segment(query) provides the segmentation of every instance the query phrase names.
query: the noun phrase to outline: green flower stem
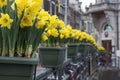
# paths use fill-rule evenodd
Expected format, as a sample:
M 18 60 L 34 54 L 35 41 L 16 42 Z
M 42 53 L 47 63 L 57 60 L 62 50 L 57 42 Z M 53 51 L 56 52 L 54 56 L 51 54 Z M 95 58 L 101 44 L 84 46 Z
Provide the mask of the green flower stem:
M 0 29 L 0 56 L 2 52 L 2 38 L 1 27 Z
M 2 56 L 5 56 L 6 55 L 6 51 L 7 51 L 5 44 L 6 46 L 5 41 L 4 39 L 3 41 L 3 45 L 2 52 Z
M 0 47 L 0 57 L 2 53 L 2 49 Z
M 7 48 L 3 47 L 2 50 L 2 56 L 6 56 L 7 54 Z
M 9 50 L 9 55 L 10 57 L 14 57 L 14 48 L 10 49 Z
M 26 57 L 31 57 L 32 51 L 32 45 L 28 45 L 27 44 L 26 49 L 25 53 Z
M 7 37 L 7 32 L 6 28 L 1 28 L 2 32 L 2 39 L 3 37 L 2 44 L 2 56 L 6 56 L 8 52 L 8 47 L 7 42 L 8 44 Z
M 32 53 L 31 57 L 35 57 L 36 51 L 32 51 Z
M 17 47 L 17 52 L 18 56 L 22 56 L 23 50 L 23 48 L 21 47 Z

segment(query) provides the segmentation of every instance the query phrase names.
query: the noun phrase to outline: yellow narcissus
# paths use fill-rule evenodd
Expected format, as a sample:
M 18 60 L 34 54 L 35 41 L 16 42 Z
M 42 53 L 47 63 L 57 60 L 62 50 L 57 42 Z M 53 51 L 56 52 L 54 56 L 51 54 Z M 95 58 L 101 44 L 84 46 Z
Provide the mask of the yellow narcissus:
M 50 16 L 47 11 L 44 11 L 43 9 L 38 12 L 38 17 L 37 15 L 38 20 L 36 26 L 38 29 L 41 28 L 45 27 L 45 25 L 47 25 L 50 18 Z
M 15 0 L 16 6 L 17 4 L 17 9 L 18 17 L 20 17 L 22 13 L 22 12 L 28 4 L 28 1 L 27 3 L 28 0 Z
M 75 38 L 75 33 L 73 31 L 71 34 L 71 38 Z
M 43 18 L 39 17 L 40 10 L 41 11 L 43 0 L 0 0 L 0 13 L 1 11 L 0 18 L 0 51 L 0 56 L 18 57 L 23 57 L 24 54 L 24 57 L 34 57 L 39 44 L 40 44 L 41 41 L 40 38 L 42 36 L 44 41 L 48 40 L 47 39 L 47 36 L 41 34 L 45 32 L 44 31 L 47 25 L 50 18 L 47 16 L 43 16 L 41 17 Z M 53 31 L 51 32 L 56 32 L 54 31 Z M 24 46 L 26 47 L 23 47 Z
M 64 21 L 60 20 L 59 21 L 59 25 L 61 28 L 65 27 L 65 25 Z
M 0 7 L 6 6 L 7 4 L 7 0 L 0 0 Z
M 80 39 L 81 37 L 81 32 L 82 31 L 78 30 L 76 32 L 76 39 Z
M 55 28 L 59 27 L 58 26 L 59 20 L 57 16 L 56 15 L 52 15 L 54 16 L 51 16 L 49 21 L 51 22 L 48 24 L 48 29 Z
M 50 28 L 47 32 L 48 37 L 49 36 L 58 37 L 59 34 L 57 29 L 53 28 L 51 30 Z
M 1 27 L 7 27 L 9 30 L 11 26 L 12 21 L 13 23 L 13 18 L 12 20 L 8 14 L 5 14 L 1 13 L 1 16 L 0 21 Z
M 72 29 L 70 37 L 70 39 L 74 39 L 79 40 L 80 36 L 80 30 L 74 29 Z M 76 42 L 75 41 L 75 43 L 76 43 Z
M 65 27 L 60 30 L 60 33 L 62 36 L 63 34 L 65 39 L 70 38 L 70 36 L 72 28 L 70 26 L 66 26 L 68 27 Z
M 24 9 L 25 11 L 24 10 L 25 14 L 30 15 L 32 15 L 30 16 L 34 19 L 36 17 L 36 13 L 37 14 L 39 9 L 41 8 L 42 4 L 42 0 L 15 0 L 15 2 L 17 6 L 18 17 L 20 17 Z
M 42 41 L 44 41 L 48 40 L 48 39 L 47 35 L 43 34 L 42 34 L 41 38 L 42 36 Z
M 51 28 L 51 35 L 55 37 L 58 37 L 59 34 L 57 29 L 53 28 L 52 30 Z
M 43 9 L 41 9 L 38 13 L 38 19 L 49 20 L 50 18 L 50 14 L 46 11 Z
M 28 27 L 33 25 L 32 17 L 30 15 L 27 15 L 23 16 L 23 17 L 21 21 L 20 26 L 21 28 Z
M 38 20 L 39 24 L 38 22 L 36 26 L 38 28 L 43 28 L 45 24 L 47 28 L 45 29 L 45 33 L 47 33 L 43 36 L 43 40 L 42 40 L 43 42 L 47 40 L 45 39 L 49 40 L 47 42 L 47 44 L 51 45 L 49 44 L 54 44 L 50 46 L 52 46 L 56 44 L 58 45 L 58 44 L 66 42 L 69 40 L 71 42 L 75 43 L 79 43 L 83 42 L 86 43 L 90 43 L 94 45 L 95 47 L 97 44 L 94 38 L 88 34 L 89 33 L 83 32 L 81 31 L 76 29 L 72 29 L 72 26 L 68 25 L 65 26 L 64 22 L 57 17 L 56 15 L 50 16 L 48 12 L 47 12 L 42 9 L 38 12 Z
M 39 6 L 36 8 L 41 8 L 43 4 L 43 0 L 32 0 L 33 4 L 35 2 L 37 7 L 37 5 Z
M 25 12 L 24 10 L 25 15 L 30 15 L 34 21 L 34 19 L 35 19 L 38 12 L 41 6 L 40 4 L 42 3 L 40 1 L 42 0 L 34 0 L 30 1 L 28 0 L 28 4 L 25 9 Z
M 44 28 L 47 22 L 45 21 L 47 20 L 42 20 L 42 19 L 38 21 L 36 25 L 36 28 L 40 29 L 38 28 Z
M 62 34 L 60 34 L 60 39 L 63 39 L 64 37 L 64 35 Z
M 105 49 L 105 48 L 101 46 L 97 48 L 99 49 L 97 50 L 104 51 Z

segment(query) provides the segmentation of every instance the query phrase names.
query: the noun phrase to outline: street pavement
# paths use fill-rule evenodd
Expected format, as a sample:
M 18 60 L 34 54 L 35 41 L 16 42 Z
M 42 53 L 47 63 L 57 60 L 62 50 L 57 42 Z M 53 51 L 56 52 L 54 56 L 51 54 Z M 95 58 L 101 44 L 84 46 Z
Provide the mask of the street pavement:
M 105 67 L 99 67 L 97 71 L 93 74 L 93 77 L 92 75 L 90 80 L 120 80 L 120 70 L 114 67 L 110 67 L 109 66 Z

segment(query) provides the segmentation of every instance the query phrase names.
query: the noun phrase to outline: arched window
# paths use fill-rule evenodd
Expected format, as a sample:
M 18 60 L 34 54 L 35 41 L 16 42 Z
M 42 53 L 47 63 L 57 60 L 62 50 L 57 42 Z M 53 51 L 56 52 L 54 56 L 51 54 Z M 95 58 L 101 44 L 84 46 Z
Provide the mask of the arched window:
M 105 24 L 104 31 L 112 31 L 112 27 L 111 26 L 107 24 L 106 26 Z
M 112 27 L 111 26 L 107 24 L 108 25 L 105 25 L 104 29 L 104 33 L 105 37 L 108 37 L 109 36 L 109 32 L 113 31 L 112 30 Z

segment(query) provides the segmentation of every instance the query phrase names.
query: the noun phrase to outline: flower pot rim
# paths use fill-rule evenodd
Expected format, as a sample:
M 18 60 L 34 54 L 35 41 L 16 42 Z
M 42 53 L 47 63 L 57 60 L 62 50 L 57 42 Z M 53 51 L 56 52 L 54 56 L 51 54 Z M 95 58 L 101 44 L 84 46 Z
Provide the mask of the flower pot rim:
M 66 47 L 39 47 L 39 49 L 66 49 Z
M 67 44 L 67 46 L 79 46 L 79 44 Z
M 22 57 L 4 57 L 0 56 L 0 63 L 4 63 L 15 64 L 32 64 L 30 65 L 34 64 L 38 64 L 39 59 L 37 55 L 36 56 L 32 58 Z
M 78 45 L 83 45 L 92 46 L 92 44 L 90 43 L 81 43 Z

